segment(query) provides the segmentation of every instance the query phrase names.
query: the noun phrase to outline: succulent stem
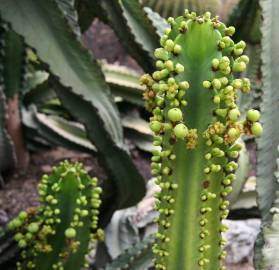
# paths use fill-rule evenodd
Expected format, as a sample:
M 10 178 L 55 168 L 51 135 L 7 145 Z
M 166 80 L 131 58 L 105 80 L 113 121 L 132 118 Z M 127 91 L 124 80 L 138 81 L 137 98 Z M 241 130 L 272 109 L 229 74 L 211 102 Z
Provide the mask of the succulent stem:
M 25 212 L 21 212 L 18 217 L 13 220 L 9 223 L 8 228 L 16 232 L 15 238 L 21 251 L 21 260 L 17 264 L 18 270 L 30 269 L 43 270 L 57 269 L 58 270 L 74 270 L 81 269 L 82 266 L 86 266 L 85 255 L 88 251 L 88 247 L 90 239 L 94 239 L 95 235 L 90 232 L 97 229 L 100 201 L 99 197 L 101 190 L 97 185 L 97 179 L 91 177 L 87 174 L 79 163 L 73 165 L 66 161 L 58 167 L 54 167 L 51 176 L 44 175 L 39 186 L 39 193 L 42 206 L 37 209 L 30 209 Z
M 227 218 L 229 202 L 226 198 L 232 190 L 231 184 L 235 179 L 234 173 L 237 168 L 237 157 L 241 147 L 235 143 L 242 133 L 260 135 L 261 131 L 261 125 L 250 120 L 258 120 L 258 116 L 250 112 L 247 120 L 241 120 L 239 111 L 235 102 L 238 91 L 247 92 L 251 89 L 249 79 L 234 79 L 233 74 L 244 71 L 249 61 L 248 57 L 242 54 L 245 47 L 245 42 L 234 43 L 230 37 L 235 31 L 233 27 L 227 27 L 216 18 L 211 19 L 209 11 L 200 17 L 186 10 L 184 16 L 168 19 L 171 28 L 165 30 L 165 34 L 161 39 L 162 48 L 156 49 L 154 54 L 157 59 L 156 66 L 158 70 L 151 75 L 143 75 L 141 81 L 146 87 L 144 97 L 146 101 L 146 108 L 153 113 L 150 126 L 154 133 L 154 144 L 162 147 L 160 151 L 155 151 L 152 160 L 152 173 L 157 176 L 157 182 L 162 191 L 157 195 L 157 209 L 160 214 L 158 221 L 159 228 L 153 250 L 155 258 L 155 268 L 166 270 L 190 270 L 197 269 L 210 270 L 225 269 L 221 262 L 225 256 L 223 249 L 224 242 L 220 234 L 228 229 L 222 224 L 222 219 Z

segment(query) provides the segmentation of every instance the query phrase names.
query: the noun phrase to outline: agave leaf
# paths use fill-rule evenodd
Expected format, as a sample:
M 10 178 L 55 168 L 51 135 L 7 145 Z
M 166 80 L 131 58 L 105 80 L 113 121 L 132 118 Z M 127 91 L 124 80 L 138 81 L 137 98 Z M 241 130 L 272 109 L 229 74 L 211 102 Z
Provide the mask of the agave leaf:
M 38 123 L 39 131 L 42 137 L 43 137 L 56 145 L 59 145 L 73 149 L 89 153 L 96 153 L 97 150 L 93 144 L 87 139 L 86 132 L 83 126 L 77 122 L 69 121 L 61 117 L 57 116 L 46 115 L 42 113 L 35 112 L 35 117 Z
M 262 121 L 264 128 L 264 134 L 257 142 L 258 151 L 257 154 L 257 188 L 259 209 L 262 215 L 263 227 L 269 228 L 272 233 L 272 221 L 276 225 L 277 216 L 273 216 L 270 210 L 275 202 L 279 186 L 278 179 L 274 173 L 277 165 L 278 154 L 277 147 L 279 143 L 279 123 L 277 118 L 279 94 L 277 90 L 279 86 L 278 80 L 279 72 L 278 66 L 279 64 L 279 53 L 278 49 L 279 43 L 278 18 L 277 14 L 279 10 L 279 2 L 271 0 L 260 0 L 263 15 L 262 34 L 262 69 L 263 93 L 261 107 L 262 115 Z M 267 263 L 262 263 L 267 259 L 264 250 L 267 250 L 268 238 L 265 234 L 265 229 L 263 229 L 257 238 L 255 249 L 255 263 L 256 269 L 263 269 Z M 277 269 L 272 267 L 270 265 L 270 269 Z
M 279 101 L 279 83 L 278 79 L 279 75 L 279 53 L 278 49 L 279 45 L 279 33 L 278 28 L 279 20 L 277 14 L 279 10 L 279 2 L 271 0 L 262 0 L 261 3 L 264 18 L 262 28 L 263 37 L 262 46 L 262 61 L 263 101 L 261 105 L 262 119 L 264 130 L 263 136 L 257 141 L 257 146 L 258 150 L 257 155 L 257 187 L 259 208 L 264 222 L 270 219 L 270 213 L 269 211 L 275 199 L 276 191 L 279 187 L 274 173 L 276 169 L 276 160 L 278 157 L 277 147 L 279 143 L 279 126 L 278 117 Z
M 164 30 L 169 27 L 169 26 L 167 22 L 164 18 L 159 15 L 159 13 L 155 12 L 150 8 L 148 7 L 144 7 L 144 10 L 155 28 L 158 35 L 161 36 L 164 34 Z
M 153 26 L 151 22 L 148 18 L 142 6 L 138 0 L 121 0 L 117 1 L 113 0 L 108 0 L 106 1 L 101 1 L 100 4 L 103 10 L 106 15 L 107 20 L 110 25 L 114 30 L 120 41 L 127 50 L 130 55 L 135 58 L 135 59 L 145 71 L 151 71 L 153 66 L 153 50 L 159 46 L 159 37 L 156 32 L 156 30 Z
M 109 64 L 105 62 L 101 63 L 102 70 L 104 73 L 106 81 L 110 86 L 111 89 L 114 96 L 120 96 L 125 100 L 140 106 L 144 106 L 142 97 L 143 93 L 143 87 L 139 83 L 139 78 L 141 74 L 126 67 L 115 64 Z
M 38 86 L 43 83 L 48 79 L 49 75 L 48 73 L 44 71 L 39 70 L 37 71 L 36 71 L 28 73 L 26 77 L 27 77 L 25 82 L 24 93 L 27 93 Z
M 78 22 L 78 15 L 77 11 L 75 7 L 75 2 L 78 2 L 75 0 L 55 0 L 59 8 L 60 8 L 72 29 L 78 38 L 81 38 L 81 33 L 80 28 Z
M 149 126 L 148 122 L 147 122 L 138 115 L 140 114 L 136 111 L 129 111 L 129 112 L 125 114 L 122 118 L 122 124 L 125 129 L 125 134 L 129 140 L 131 140 L 140 150 L 148 152 L 151 152 L 159 148 L 153 145 L 153 140 L 152 133 Z
M 257 207 L 256 199 L 256 195 L 257 195 L 255 191 L 242 191 L 239 195 L 237 201 L 232 205 L 230 209 L 233 210 L 245 209 L 249 209 Z
M 28 106 L 32 104 L 41 105 L 47 102 L 56 97 L 56 94 L 54 90 L 49 84 L 49 83 L 48 79 L 49 75 L 47 72 L 37 71 L 28 78 L 26 82 L 25 91 L 26 92 L 23 97 L 23 102 L 25 106 Z
M 182 14 L 180 12 L 187 8 L 191 11 L 195 11 L 199 14 L 201 14 L 205 12 L 206 11 L 210 11 L 214 13 L 212 14 L 217 14 L 220 7 L 221 1 L 219 0 L 176 0 L 172 1 L 166 0 L 143 0 L 143 4 L 150 7 L 157 12 L 162 16 L 166 18 L 171 16 L 176 17 Z
M 54 0 L 47 1 L 39 0 L 5 0 L 1 2 L 0 9 L 2 17 L 10 23 L 15 31 L 24 37 L 26 41 L 31 47 L 35 48 L 38 55 L 43 62 L 47 62 L 50 70 L 66 88 L 62 87 L 57 90 L 57 94 L 68 111 L 79 121 L 85 125 L 89 138 L 93 141 L 101 155 L 110 176 L 115 182 L 118 191 L 117 198 L 117 202 L 112 206 L 117 207 L 127 207 L 137 202 L 143 195 L 145 190 L 143 178 L 139 174 L 131 160 L 124 146 L 122 130 L 118 112 L 112 101 L 109 89 L 105 82 L 104 78 L 97 63 L 76 39 L 68 23 L 57 6 Z M 137 189 L 136 195 L 132 190 Z M 25 18 L 29 18 L 27 22 Z
M 153 256 L 151 251 L 151 247 L 154 241 L 153 237 L 149 237 L 137 243 L 133 246 L 129 248 L 122 254 L 118 257 L 110 264 L 106 266 L 105 270 L 123 270 L 121 269 L 137 270 L 148 269 L 152 264 L 152 258 Z
M 269 222 L 265 222 L 262 227 L 262 230 L 257 240 L 256 261 L 256 270 L 275 270 L 279 268 L 279 260 L 278 256 L 279 250 L 279 190 L 276 193 L 276 198 L 270 210 L 271 217 Z M 279 159 L 277 159 L 277 170 L 274 174 L 279 184 Z M 262 250 L 259 249 L 262 248 Z
M 259 0 L 250 1 L 248 0 L 240 0 L 237 6 L 233 9 L 233 11 L 229 17 L 228 21 L 228 25 L 234 25 L 238 30 L 233 39 L 240 40 L 244 40 L 250 43 L 257 44 L 260 42 L 261 36 L 260 28 L 261 22 L 261 12 L 259 2 Z

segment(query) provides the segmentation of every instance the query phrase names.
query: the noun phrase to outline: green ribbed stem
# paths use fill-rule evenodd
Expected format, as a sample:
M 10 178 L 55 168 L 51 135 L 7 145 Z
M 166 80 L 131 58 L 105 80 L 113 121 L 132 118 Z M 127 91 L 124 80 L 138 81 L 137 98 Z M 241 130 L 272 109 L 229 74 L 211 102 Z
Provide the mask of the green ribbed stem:
M 152 167 L 153 174 L 158 176 L 157 183 L 161 186 L 161 191 L 157 196 L 158 201 L 156 206 L 160 214 L 158 221 L 159 227 L 153 250 L 155 258 L 155 268 L 166 270 L 215 270 L 224 269 L 221 262 L 225 255 L 222 248 L 223 244 L 221 232 L 226 230 L 221 221 L 228 216 L 228 202 L 226 197 L 231 191 L 231 185 L 235 178 L 234 172 L 238 166 L 236 162 L 240 148 L 235 142 L 243 132 L 249 134 L 256 133 L 254 128 L 256 120 L 239 120 L 240 114 L 235 103 L 237 91 L 248 92 L 250 87 L 249 79 L 233 79 L 232 70 L 239 72 L 244 70 L 249 60 L 246 56 L 240 56 L 245 48 L 245 42 L 235 43 L 228 37 L 234 33 L 234 28 L 227 28 L 215 18 L 211 19 L 209 13 L 205 13 L 203 17 L 198 17 L 193 13 L 189 14 L 186 10 L 184 17 L 168 18 L 172 28 L 167 30 L 161 40 L 162 48 L 155 50 L 157 71 L 151 75 L 144 75 L 140 81 L 147 86 L 144 96 L 147 108 L 154 113 L 151 119 L 151 129 L 155 132 L 154 145 L 161 145 L 161 150 L 154 152 Z
M 89 176 L 83 169 L 81 164 L 77 163 L 72 165 L 66 161 L 54 168 L 50 176 L 44 175 L 39 186 L 40 199 L 43 205 L 37 209 L 30 210 L 20 213 L 18 217 L 10 222 L 8 228 L 16 232 L 15 237 L 21 250 L 21 259 L 17 264 L 17 269 L 22 270 L 26 269 L 45 270 L 57 269 L 58 270 L 76 270 L 86 266 L 85 257 L 89 250 L 89 241 L 95 239 L 95 234 L 91 234 L 91 230 L 96 231 L 97 227 L 98 217 L 100 202 L 99 195 L 101 191 L 97 186 L 97 179 Z

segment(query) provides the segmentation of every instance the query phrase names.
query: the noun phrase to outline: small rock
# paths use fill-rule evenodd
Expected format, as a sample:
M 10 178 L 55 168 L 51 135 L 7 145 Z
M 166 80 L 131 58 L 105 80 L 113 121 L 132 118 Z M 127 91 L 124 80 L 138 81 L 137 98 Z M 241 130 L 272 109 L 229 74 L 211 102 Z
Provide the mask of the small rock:
M 46 173 L 50 173 L 52 171 L 52 167 L 49 165 L 42 165 L 41 168 L 42 172 Z
M 5 225 L 8 221 L 8 216 L 6 212 L 2 209 L 0 209 L 0 226 L 1 226 Z
M 260 223 L 261 225 L 260 219 L 249 219 L 247 220 L 225 220 L 224 223 L 229 226 L 229 230 L 225 233 L 224 232 L 224 237 L 227 241 L 225 248 L 227 252 L 226 263 L 231 264 L 235 264 L 243 262 L 251 262 L 253 258 L 253 254 L 254 244 L 260 229 Z

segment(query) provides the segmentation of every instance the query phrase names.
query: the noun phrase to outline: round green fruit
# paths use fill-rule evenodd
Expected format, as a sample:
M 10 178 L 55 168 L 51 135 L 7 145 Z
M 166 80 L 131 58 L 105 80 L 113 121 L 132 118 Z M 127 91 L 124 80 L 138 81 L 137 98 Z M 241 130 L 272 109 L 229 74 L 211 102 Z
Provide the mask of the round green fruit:
M 209 89 L 211 86 L 211 82 L 209 81 L 203 81 L 203 87 Z
M 150 124 L 150 126 L 151 130 L 155 133 L 159 132 L 161 129 L 161 123 L 158 121 L 152 121 Z
M 28 227 L 28 231 L 31 233 L 36 233 L 39 229 L 39 225 L 38 224 L 33 222 L 34 223 L 31 223 Z
M 26 241 L 23 239 L 21 239 L 18 243 L 19 248 L 25 248 L 27 245 Z
M 173 108 L 169 110 L 168 113 L 168 117 L 170 121 L 175 122 L 181 121 L 183 117 L 182 111 L 178 108 Z
M 233 121 L 237 121 L 239 119 L 240 115 L 240 113 L 238 109 L 233 109 L 229 111 L 229 119 Z
M 251 130 L 253 135 L 257 137 L 261 136 L 261 135 L 263 131 L 262 125 L 258 122 L 256 122 L 252 124 Z
M 239 136 L 239 131 L 235 128 L 230 128 L 228 131 L 228 133 L 229 137 L 237 139 Z
M 74 238 L 76 235 L 76 230 L 72 228 L 68 228 L 67 230 L 66 228 L 65 234 L 66 238 Z
M 252 122 L 255 122 L 259 120 L 260 118 L 260 112 L 258 110 L 250 109 L 247 113 L 247 119 Z
M 217 90 L 219 90 L 220 89 L 222 85 L 220 80 L 218 79 L 213 79 L 212 84 L 213 88 Z
M 181 124 L 176 125 L 174 129 L 174 133 L 176 137 L 180 139 L 184 139 L 187 135 L 188 133 L 188 129 L 184 124 L 180 123 Z

